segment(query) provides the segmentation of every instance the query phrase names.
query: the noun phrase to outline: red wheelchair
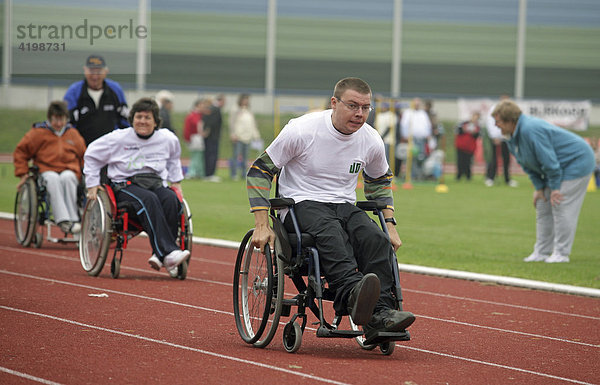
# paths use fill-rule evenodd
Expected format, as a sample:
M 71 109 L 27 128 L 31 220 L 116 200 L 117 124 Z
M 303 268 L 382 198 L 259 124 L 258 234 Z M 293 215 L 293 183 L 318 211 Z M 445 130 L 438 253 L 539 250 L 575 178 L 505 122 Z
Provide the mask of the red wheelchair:
M 114 243 L 114 251 L 111 266 L 111 274 L 112 278 L 118 278 L 123 254 L 123 250 L 127 248 L 128 241 L 143 231 L 141 226 L 136 217 L 135 210 L 128 202 L 116 202 L 115 194 L 111 186 L 106 184 L 98 190 L 97 199 L 88 199 L 83 211 L 79 249 L 79 255 L 83 269 L 91 276 L 98 276 L 102 270 L 106 260 L 110 246 Z M 173 189 L 179 199 L 181 210 L 178 222 L 177 244 L 181 249 L 190 251 L 190 256 L 177 267 L 177 274 L 171 274 L 172 277 L 182 280 L 186 278 L 191 255 L 193 232 L 190 210 L 188 204 L 178 190 Z

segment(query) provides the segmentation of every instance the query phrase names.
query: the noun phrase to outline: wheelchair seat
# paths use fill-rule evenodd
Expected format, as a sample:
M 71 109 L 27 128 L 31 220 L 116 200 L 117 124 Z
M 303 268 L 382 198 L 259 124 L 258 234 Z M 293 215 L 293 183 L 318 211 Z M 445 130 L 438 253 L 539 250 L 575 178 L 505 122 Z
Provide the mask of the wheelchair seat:
M 340 326 L 344 315 L 336 314 L 331 324 L 325 321 L 322 300 L 333 300 L 334 293 L 330 291 L 321 273 L 318 251 L 313 236 L 300 231 L 295 215 L 293 198 L 272 198 L 270 216 L 273 230 L 276 236 L 273 256 L 268 244 L 262 252 L 252 246 L 252 237 L 254 229 L 249 230 L 239 246 L 235 267 L 234 284 L 234 313 L 238 332 L 245 342 L 260 348 L 267 346 L 273 338 L 281 317 L 290 316 L 292 307 L 298 309 L 285 326 L 283 333 L 283 344 L 286 351 L 292 353 L 298 350 L 301 344 L 301 339 L 307 323 L 307 306 L 318 319 L 317 337 L 334 338 L 354 338 L 363 349 L 370 350 L 378 346 L 383 354 L 388 355 L 394 351 L 395 341 L 407 341 L 411 339 L 408 331 L 389 333 L 378 333 L 366 342 L 364 332 L 348 317 L 351 330 L 342 330 Z M 356 202 L 358 207 L 377 216 L 383 231 L 387 234 L 382 209 L 387 207 L 384 203 L 373 201 Z M 390 255 L 395 277 L 395 286 L 392 294 L 400 311 L 402 299 L 399 282 L 398 269 L 395 253 L 391 248 Z M 292 298 L 283 298 L 284 286 L 284 275 L 290 279 L 298 291 L 297 295 Z M 288 210 L 286 215 L 290 216 L 295 231 L 287 232 L 277 212 L 283 209 Z
M 137 212 L 132 203 L 127 201 L 116 201 L 115 193 L 110 184 L 104 184 L 98 190 L 97 199 L 89 200 L 85 206 L 82 218 L 82 231 L 79 246 L 79 253 L 82 266 L 88 275 L 95 276 L 99 275 L 105 263 L 110 245 L 114 244 L 114 252 L 111 264 L 111 274 L 113 278 L 118 278 L 123 254 L 123 250 L 127 248 L 128 240 L 141 233 L 143 229 L 137 218 Z M 178 266 L 177 275 L 172 277 L 182 280 L 186 278 L 191 255 L 193 228 L 189 206 L 179 191 L 173 190 L 177 195 L 181 208 L 181 217 L 177 222 L 178 232 L 176 243 L 181 249 L 190 251 L 190 256 Z

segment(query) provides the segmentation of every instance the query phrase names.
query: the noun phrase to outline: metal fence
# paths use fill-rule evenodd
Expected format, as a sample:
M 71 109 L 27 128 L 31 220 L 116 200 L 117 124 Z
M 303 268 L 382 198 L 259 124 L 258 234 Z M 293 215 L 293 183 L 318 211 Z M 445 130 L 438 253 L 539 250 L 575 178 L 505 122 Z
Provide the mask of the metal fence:
M 273 94 L 328 94 L 336 80 L 345 76 L 358 76 L 368 81 L 376 92 L 388 96 L 470 97 L 506 94 L 526 98 L 599 100 L 600 78 L 600 3 L 596 0 L 496 0 L 492 2 L 475 0 L 303 0 L 149 0 L 139 2 L 146 5 L 150 32 L 147 74 L 138 70 L 112 76 L 129 87 L 144 87 L 235 91 L 242 90 Z M 99 6 L 97 2 L 66 0 L 4 0 L 3 74 L 5 82 L 68 83 L 82 74 L 14 74 L 7 63 L 7 22 L 6 5 L 36 8 L 64 6 L 84 13 Z M 108 1 L 101 7 L 119 13 L 118 2 Z M 131 51 L 118 57 L 140 61 Z

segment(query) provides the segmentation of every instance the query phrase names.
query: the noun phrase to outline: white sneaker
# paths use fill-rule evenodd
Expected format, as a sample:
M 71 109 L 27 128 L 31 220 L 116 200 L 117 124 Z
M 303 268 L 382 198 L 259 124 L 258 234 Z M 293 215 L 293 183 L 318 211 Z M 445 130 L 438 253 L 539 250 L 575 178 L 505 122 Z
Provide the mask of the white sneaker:
M 508 185 L 510 187 L 518 187 L 518 182 L 515 180 L 509 180 Z
M 167 269 L 168 270 L 172 269 L 180 264 L 187 258 L 190 254 L 189 250 L 175 250 L 170 253 L 164 258 L 164 265 Z
M 545 261 L 549 258 L 551 258 L 547 255 L 541 255 L 535 252 L 532 253 L 532 254 L 524 259 L 524 262 L 534 262 Z
M 487 187 L 492 187 L 494 185 L 494 181 L 491 179 L 486 179 L 485 182 L 484 182 Z
M 81 224 L 78 222 L 74 222 L 71 227 L 70 232 L 73 234 L 77 234 L 81 232 Z
M 158 271 L 162 268 L 163 264 L 155 254 L 153 254 L 148 261 L 148 262 L 152 268 Z
M 570 261 L 568 256 L 561 256 L 556 254 L 552 254 L 551 256 L 546 259 L 545 260 L 546 263 L 567 263 Z
M 170 269 L 167 269 L 167 271 L 170 277 L 173 278 L 177 278 L 179 273 L 179 266 L 176 266 Z

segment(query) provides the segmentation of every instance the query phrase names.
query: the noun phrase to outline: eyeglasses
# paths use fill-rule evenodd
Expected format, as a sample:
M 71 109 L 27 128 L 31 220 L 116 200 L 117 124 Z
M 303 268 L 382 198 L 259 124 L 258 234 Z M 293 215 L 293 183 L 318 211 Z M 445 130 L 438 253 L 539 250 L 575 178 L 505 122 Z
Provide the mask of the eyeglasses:
M 359 109 L 361 109 L 363 113 L 367 114 L 371 112 L 374 108 L 370 105 L 360 105 L 352 103 L 347 103 L 340 99 L 341 98 L 335 98 L 342 103 L 349 109 L 354 112 L 358 112 Z

